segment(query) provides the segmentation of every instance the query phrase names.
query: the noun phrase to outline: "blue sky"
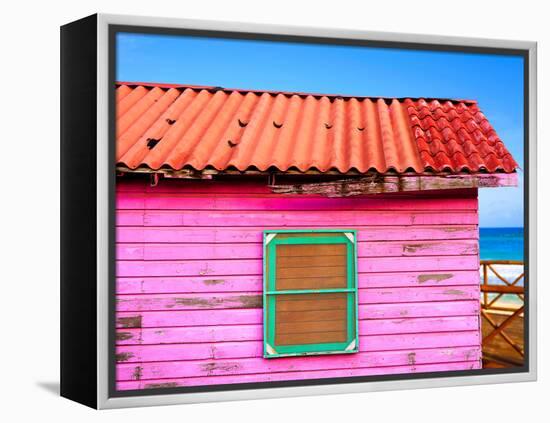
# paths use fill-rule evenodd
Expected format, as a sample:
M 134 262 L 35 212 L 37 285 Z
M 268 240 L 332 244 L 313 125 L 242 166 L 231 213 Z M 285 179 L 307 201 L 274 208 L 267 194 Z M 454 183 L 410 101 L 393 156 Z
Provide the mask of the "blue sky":
M 516 56 L 419 51 L 394 49 L 279 42 L 205 38 L 200 37 L 118 33 L 117 38 L 117 80 L 219 86 L 234 88 L 309 92 L 364 96 L 407 97 L 431 97 L 475 99 L 517 162 L 523 167 L 523 58 Z M 523 227 L 523 174 L 520 170 L 520 186 L 515 188 L 480 189 L 480 227 Z

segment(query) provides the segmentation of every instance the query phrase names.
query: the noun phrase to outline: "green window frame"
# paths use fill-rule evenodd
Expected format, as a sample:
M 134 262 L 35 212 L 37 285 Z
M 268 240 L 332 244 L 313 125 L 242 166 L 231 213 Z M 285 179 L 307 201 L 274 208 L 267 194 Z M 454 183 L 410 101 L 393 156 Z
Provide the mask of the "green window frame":
M 355 353 L 359 351 L 358 322 L 357 264 L 356 231 L 349 229 L 310 229 L 308 230 L 265 230 L 263 236 L 264 260 L 263 264 L 264 270 L 263 310 L 264 326 L 264 358 L 272 358 L 294 356 Z M 277 297 L 308 294 L 334 294 L 337 293 L 346 294 L 346 342 L 317 343 L 309 343 L 290 345 L 276 345 L 275 341 Z M 280 290 L 276 289 L 277 273 L 277 245 L 318 245 L 321 244 L 346 244 L 346 286 L 341 288 L 315 289 L 292 289 Z M 290 236 L 279 236 L 284 234 L 293 234 Z

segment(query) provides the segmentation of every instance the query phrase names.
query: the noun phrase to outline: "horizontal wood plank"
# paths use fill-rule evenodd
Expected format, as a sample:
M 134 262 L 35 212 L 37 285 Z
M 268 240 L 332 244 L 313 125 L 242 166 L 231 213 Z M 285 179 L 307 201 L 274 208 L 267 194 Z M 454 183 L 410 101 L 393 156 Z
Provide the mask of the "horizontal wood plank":
M 155 346 L 120 346 L 116 348 L 117 362 L 122 363 L 160 363 L 168 361 L 203 360 L 228 360 L 252 358 L 261 356 L 263 346 L 262 342 L 228 342 L 215 344 L 179 344 Z M 459 338 L 449 346 L 434 348 L 403 348 L 408 352 L 420 356 L 420 360 L 428 360 L 430 356 L 450 355 L 446 360 L 453 361 L 461 361 L 465 359 L 474 359 L 478 358 L 479 347 L 469 345 L 463 346 L 459 344 L 470 341 L 471 337 L 465 336 Z M 328 368 L 337 368 L 349 362 L 351 366 L 360 365 L 367 367 L 365 361 L 383 360 L 382 354 L 386 354 L 390 357 L 387 363 L 391 365 L 403 365 L 409 362 L 408 357 L 402 353 L 403 349 L 390 351 L 372 351 L 368 349 L 363 352 L 352 356 L 338 355 L 332 355 L 332 362 Z M 309 360 L 291 359 L 285 361 L 291 361 L 290 365 L 283 368 L 276 367 L 277 371 L 286 371 L 294 365 L 295 369 L 304 368 L 310 370 L 316 367 L 303 362 Z M 324 366 L 328 360 L 326 356 L 321 359 L 317 359 L 315 364 Z M 449 338 L 442 338 L 441 343 L 448 342 Z M 365 337 L 361 340 L 368 342 L 369 337 Z M 460 354 L 462 350 L 467 357 Z
M 203 226 L 207 227 L 240 226 L 246 227 L 257 226 L 258 222 L 263 222 L 266 226 L 291 227 L 332 227 L 341 228 L 366 225 L 373 226 L 393 224 L 398 225 L 468 225 L 477 224 L 478 219 L 475 211 L 470 212 L 440 211 L 436 212 L 362 211 L 339 211 L 339 213 L 314 211 L 194 211 L 187 210 L 177 211 L 147 211 L 121 210 L 117 212 L 116 226 L 165 226 L 176 227 Z
M 378 210 L 386 211 L 391 210 L 434 210 L 443 211 L 451 209 L 456 210 L 477 210 L 477 198 L 419 198 L 415 199 L 407 198 L 382 199 L 376 198 L 349 199 L 343 198 L 336 201 L 323 197 L 306 198 L 299 196 L 284 196 L 240 194 L 231 196 L 218 194 L 214 196 L 195 195 L 176 193 L 165 194 L 159 193 L 153 196 L 148 196 L 141 193 L 122 193 L 117 196 L 116 206 L 118 210 L 270 210 Z
M 479 300 L 480 292 L 478 285 L 470 285 L 462 286 L 457 286 L 432 287 L 378 288 L 371 288 L 359 289 L 359 304 L 366 304 L 406 303 L 418 301 L 418 302 L 441 301 L 466 300 Z
M 225 325 L 237 325 L 241 324 L 250 325 L 263 323 L 263 316 L 262 309 L 256 308 L 247 308 L 245 309 L 221 309 L 214 312 L 210 310 L 177 310 L 163 311 L 117 312 L 116 324 L 118 328 L 150 328 Z M 441 301 L 386 304 L 369 304 L 359 305 L 359 319 L 382 319 L 414 317 L 436 317 L 466 315 L 478 315 L 480 306 L 479 300 L 455 300 L 453 301 Z
M 215 277 L 209 276 L 135 277 L 117 277 L 117 290 L 118 294 L 191 293 L 244 292 L 261 292 L 263 288 L 263 275 L 231 275 L 220 275 Z M 358 288 L 410 287 L 421 286 L 425 287 L 436 286 L 479 285 L 480 277 L 478 270 L 460 271 L 429 272 L 367 273 L 358 274 Z M 331 278 L 326 278 L 328 287 L 339 282 L 342 278 L 336 277 L 331 282 Z M 297 284 L 301 280 L 308 281 L 304 278 L 289 281 Z M 304 281 L 303 287 L 307 286 Z
M 120 260 L 166 260 L 221 259 L 227 258 L 238 259 L 244 259 L 261 258 L 263 254 L 263 245 L 259 243 L 211 243 L 205 244 L 183 243 L 160 244 L 146 243 L 125 243 L 116 245 L 116 258 Z M 420 242 L 416 241 L 394 242 L 359 242 L 357 248 L 359 257 L 388 257 L 413 256 L 464 255 L 478 254 L 478 242 L 474 240 L 460 240 L 458 241 L 430 241 Z M 297 257 L 317 256 L 321 261 L 321 257 L 328 256 L 327 260 L 334 259 L 334 256 L 345 255 L 345 251 L 341 254 L 337 254 L 325 245 L 319 245 L 319 250 L 303 245 L 296 245 L 296 251 L 291 252 L 278 248 L 277 257 L 293 260 L 304 260 Z
M 118 329 L 116 337 L 117 345 L 144 345 L 186 343 L 229 342 L 248 341 L 261 341 L 263 337 L 263 325 L 258 324 L 254 325 L 210 326 L 163 328 L 132 328 Z M 378 335 L 408 333 L 444 332 L 467 331 L 476 330 L 479 325 L 479 318 L 476 314 L 467 316 L 428 317 L 412 318 L 372 319 L 359 320 L 359 335 Z M 313 322 L 310 324 L 323 327 L 329 322 Z M 301 323 L 291 322 L 287 325 L 306 325 L 309 323 Z M 314 331 L 316 326 L 309 329 Z M 285 330 L 285 323 L 281 326 Z
M 362 368 L 397 365 L 472 360 L 480 359 L 480 348 L 467 342 L 475 342 L 475 336 L 465 332 L 462 336 L 452 337 L 447 334 L 435 337 L 431 344 L 441 344 L 443 348 L 433 348 L 426 346 L 419 348 L 415 347 L 416 342 L 400 342 L 405 347 L 401 350 L 381 351 L 368 351 L 351 355 L 318 356 L 310 357 L 306 360 L 300 357 L 281 360 L 267 360 L 260 358 L 213 359 L 184 361 L 163 361 L 147 362 L 143 360 L 137 364 L 121 362 L 118 366 L 117 380 L 148 379 L 168 377 L 188 377 L 239 374 L 282 372 L 301 370 L 306 371 L 311 370 L 347 368 Z M 176 345 L 164 345 L 155 349 L 144 347 L 136 347 L 134 351 L 142 360 L 144 354 L 149 350 L 153 351 L 153 357 L 158 356 L 159 351 L 172 350 L 172 356 L 182 355 L 187 357 L 189 353 L 184 347 Z M 204 353 L 212 355 L 212 353 L 206 345 Z M 141 372 L 136 375 L 136 367 L 141 367 Z M 360 339 L 364 341 L 368 346 L 368 340 Z M 422 335 L 426 340 L 429 335 Z
M 255 308 L 262 308 L 262 292 L 236 294 L 230 293 L 208 294 L 147 294 L 118 296 L 117 301 L 117 311 L 181 310 L 212 309 Z M 401 288 L 362 288 L 358 290 L 358 304 L 412 303 L 417 302 L 467 300 L 479 299 L 480 288 L 475 285 L 459 286 L 448 287 L 423 287 Z M 316 294 L 312 295 L 289 295 L 279 296 L 276 308 L 280 311 L 291 311 L 322 310 L 340 304 L 339 308 L 345 308 L 345 294 Z
M 260 227 L 233 227 L 227 226 L 215 228 L 209 227 L 162 227 L 122 226 L 116 228 L 116 241 L 122 243 L 262 243 L 263 231 L 269 229 L 273 230 L 280 229 L 280 227 L 267 225 Z M 358 230 L 357 237 L 358 241 L 390 241 L 394 240 L 415 241 L 465 239 L 477 240 L 478 236 L 478 230 L 476 225 L 413 225 L 402 226 L 389 224 L 384 226 L 370 226 L 366 225 L 356 226 Z
M 414 364 L 399 366 L 390 366 L 363 368 L 348 368 L 332 370 L 280 372 L 239 375 L 178 378 L 171 378 L 140 380 L 118 381 L 116 385 L 118 390 L 153 389 L 171 388 L 182 386 L 221 385 L 239 383 L 270 382 L 289 380 L 312 380 L 330 378 L 386 375 L 395 374 L 408 374 L 413 373 L 417 374 L 446 371 L 457 371 L 477 369 L 481 368 L 481 360 L 471 360 L 473 361 L 445 362 L 426 364 Z
M 117 277 L 145 276 L 182 276 L 257 275 L 263 274 L 263 264 L 261 259 L 241 259 L 239 260 L 194 260 L 152 261 L 118 260 L 116 264 Z M 447 256 L 376 258 L 359 257 L 358 262 L 358 273 L 408 271 L 440 271 L 479 270 L 479 261 L 477 255 L 464 256 Z M 330 270 L 330 276 L 340 276 L 342 271 L 336 268 L 334 271 Z M 329 276 L 329 269 L 325 269 L 325 275 Z M 307 276 L 306 271 L 302 276 Z
M 269 185 L 275 194 L 297 194 L 306 196 L 314 194 L 335 198 L 384 193 L 436 191 L 460 189 L 474 189 L 488 187 L 504 187 L 517 186 L 517 173 L 495 173 L 491 174 L 412 175 L 370 175 L 357 179 L 344 179 L 332 181 L 286 185 L 282 184 Z
M 367 304 L 369 305 L 359 305 L 359 319 L 381 318 L 429 317 L 451 316 L 464 315 L 479 315 L 480 303 L 478 298 L 474 300 L 438 301 L 407 303 Z
M 190 343 L 252 341 L 261 341 L 263 338 L 263 326 L 259 324 L 246 325 L 242 325 L 218 326 L 173 327 L 163 328 L 128 328 L 118 329 L 116 333 L 116 341 L 117 345 L 138 345 L 157 344 Z

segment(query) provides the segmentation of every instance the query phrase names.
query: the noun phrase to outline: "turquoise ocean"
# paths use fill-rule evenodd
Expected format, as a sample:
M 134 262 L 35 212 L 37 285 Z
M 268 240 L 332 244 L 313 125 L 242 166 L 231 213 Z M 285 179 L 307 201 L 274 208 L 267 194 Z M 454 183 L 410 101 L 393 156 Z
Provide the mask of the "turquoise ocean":
M 524 233 L 522 228 L 480 228 L 480 258 L 483 260 L 523 260 Z
M 524 233 L 523 228 L 480 228 L 480 256 L 481 260 L 512 260 L 523 261 L 524 257 L 523 253 L 524 243 Z M 493 267 L 507 280 L 512 281 L 523 272 L 523 265 L 494 265 Z M 502 296 L 500 301 L 508 303 L 519 304 L 522 302 L 516 295 L 511 295 L 507 294 Z M 489 283 L 500 285 L 504 283 L 489 271 Z M 523 279 L 516 284 L 519 286 L 523 285 Z

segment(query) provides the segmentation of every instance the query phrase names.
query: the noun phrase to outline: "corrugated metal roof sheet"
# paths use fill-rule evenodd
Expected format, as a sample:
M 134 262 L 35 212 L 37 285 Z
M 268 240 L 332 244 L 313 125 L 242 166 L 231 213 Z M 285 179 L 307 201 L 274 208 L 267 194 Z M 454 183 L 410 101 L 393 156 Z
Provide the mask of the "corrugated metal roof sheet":
M 474 100 L 409 99 L 351 97 L 222 89 L 218 87 L 177 86 L 153 84 L 119 83 L 116 90 L 116 116 L 117 134 L 116 157 L 117 165 L 132 169 L 144 167 L 156 170 L 163 168 L 178 170 L 185 168 L 226 170 L 273 169 L 284 171 L 291 169 L 348 172 L 353 169 L 362 173 L 373 170 L 382 173 L 390 171 L 441 172 L 513 172 L 518 166 Z

